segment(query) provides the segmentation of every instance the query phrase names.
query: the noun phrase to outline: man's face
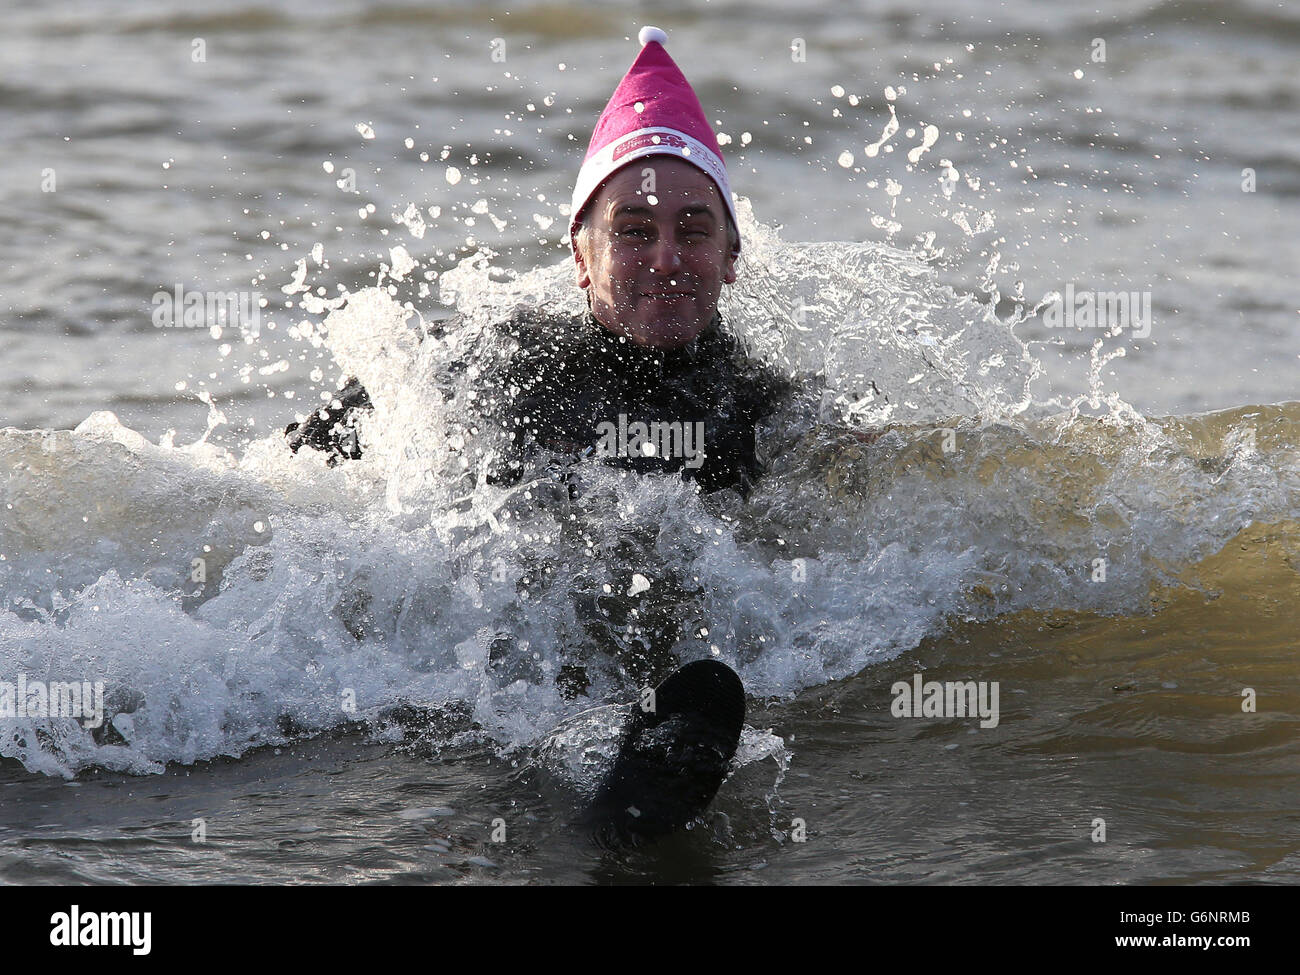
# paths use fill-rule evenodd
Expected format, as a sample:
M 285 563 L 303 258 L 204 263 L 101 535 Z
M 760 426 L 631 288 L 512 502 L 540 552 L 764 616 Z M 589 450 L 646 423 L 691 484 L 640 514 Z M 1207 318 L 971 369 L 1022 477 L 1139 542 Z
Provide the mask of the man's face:
M 638 345 L 666 348 L 684 347 L 713 321 L 722 284 L 736 281 L 735 256 L 727 248 L 726 209 L 713 179 L 691 164 L 668 156 L 652 155 L 632 162 L 607 179 L 586 209 L 587 247 L 576 251 L 579 287 L 588 288 L 594 316 L 609 330 Z

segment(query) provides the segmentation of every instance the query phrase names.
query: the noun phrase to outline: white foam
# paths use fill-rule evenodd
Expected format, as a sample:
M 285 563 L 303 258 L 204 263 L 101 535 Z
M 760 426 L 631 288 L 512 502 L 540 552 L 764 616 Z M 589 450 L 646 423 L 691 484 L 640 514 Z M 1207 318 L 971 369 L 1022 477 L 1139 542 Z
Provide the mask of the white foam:
M 237 458 L 207 442 L 155 446 L 104 412 L 70 432 L 0 430 L 0 646 L 0 681 L 13 673 L 103 682 L 118 702 L 113 735 L 95 737 L 68 718 L 0 736 L 0 752 L 39 772 L 70 775 L 91 765 L 139 773 L 228 754 L 380 714 L 396 702 L 462 707 L 504 749 L 531 743 L 583 705 L 560 697 L 554 677 L 583 632 L 571 591 L 594 577 L 620 598 L 681 599 L 685 655 L 712 654 L 736 667 L 752 695 L 787 696 L 912 649 L 951 620 L 1048 606 L 1140 613 L 1172 569 L 1211 554 L 1248 521 L 1296 516 L 1297 449 L 1226 444 L 1224 464 L 1198 454 L 1096 387 L 1063 411 L 1033 402 L 1037 363 L 990 307 L 951 293 L 923 258 L 876 244 L 786 243 L 741 205 L 746 285 L 727 295 L 723 314 L 753 350 L 780 370 L 821 372 L 805 400 L 764 439 L 771 469 L 747 504 L 729 492 L 703 497 L 681 478 L 636 477 L 592 463 L 583 468 L 584 496 L 535 508 L 543 483 L 494 488 L 483 480 L 488 461 L 444 391 L 464 382 L 447 364 L 499 354 L 486 323 L 521 304 L 570 311 L 582 306 L 563 262 L 522 275 L 495 275 L 484 253 L 441 276 L 442 293 L 467 313 L 463 328 L 421 341 L 422 320 L 377 288 L 351 294 L 323 329 L 341 373 L 360 377 L 375 407 L 360 429 L 365 458 L 330 468 L 310 449 L 292 456 L 279 435 L 253 443 Z M 633 695 L 595 668 L 593 698 Z M 872 444 L 843 433 L 844 426 L 890 428 Z M 741 751 L 777 756 L 776 741 L 753 739 Z M 1109 585 L 1094 585 L 1087 567 L 1107 559 Z M 1110 411 L 1099 420 L 1081 414 L 1088 403 Z M 699 592 L 675 597 L 672 578 Z M 206 582 L 194 582 L 195 559 L 203 559 Z M 1249 420 L 1227 424 L 1241 440 Z M 593 545 L 576 544 L 577 524 Z

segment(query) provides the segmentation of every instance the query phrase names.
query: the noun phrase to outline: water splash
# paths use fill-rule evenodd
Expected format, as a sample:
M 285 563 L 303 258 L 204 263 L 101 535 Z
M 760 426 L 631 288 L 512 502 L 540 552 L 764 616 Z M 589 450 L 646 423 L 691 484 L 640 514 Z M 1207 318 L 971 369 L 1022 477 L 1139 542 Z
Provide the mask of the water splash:
M 107 730 L 96 736 L 67 718 L 3 731 L 0 752 L 39 772 L 70 775 L 92 766 L 137 773 L 243 751 L 362 720 L 378 728 L 395 706 L 460 709 L 469 726 L 507 750 L 525 746 L 591 701 L 626 699 L 634 689 L 612 661 L 591 653 L 593 606 L 625 614 L 629 626 L 683 625 L 674 649 L 682 658 L 712 654 L 737 668 L 752 695 L 785 697 L 910 650 L 952 621 L 1056 607 L 1129 614 L 1149 612 L 1165 586 L 1189 584 L 1185 572 L 1252 523 L 1294 518 L 1300 505 L 1300 416 L 1292 405 L 1165 421 L 1146 419 L 1100 387 L 1101 345 L 1095 346 L 1092 388 L 1061 411 L 1033 399 L 1039 366 L 1009 322 L 998 318 L 993 260 L 979 301 L 941 285 L 932 257 L 877 244 L 788 243 L 741 204 L 746 246 L 741 282 L 723 297 L 725 319 L 755 354 L 803 383 L 803 394 L 763 438 L 770 471 L 747 504 L 729 491 L 703 497 L 680 478 L 634 477 L 589 462 L 580 499 L 556 493 L 540 471 L 509 489 L 486 483 L 491 431 L 472 432 L 472 369 L 450 367 L 509 354 L 490 324 L 520 306 L 573 312 L 582 306 L 565 261 L 524 274 L 500 273 L 483 250 L 439 278 L 442 297 L 464 313 L 460 325 L 435 338 L 417 308 L 379 287 L 343 295 L 303 339 L 325 343 L 342 371 L 362 378 L 376 407 L 361 429 L 364 459 L 331 468 L 311 450 L 292 455 L 277 435 L 251 444 L 238 457 L 208 442 L 220 415 L 211 401 L 208 433 L 189 446 L 155 445 L 101 413 L 71 432 L 0 430 L 0 595 L 0 677 L 21 672 L 56 679 L 104 679 L 114 703 Z M 588 656 L 591 699 L 567 701 L 555 679 L 576 654 Z M 783 761 L 771 740 L 750 750 Z

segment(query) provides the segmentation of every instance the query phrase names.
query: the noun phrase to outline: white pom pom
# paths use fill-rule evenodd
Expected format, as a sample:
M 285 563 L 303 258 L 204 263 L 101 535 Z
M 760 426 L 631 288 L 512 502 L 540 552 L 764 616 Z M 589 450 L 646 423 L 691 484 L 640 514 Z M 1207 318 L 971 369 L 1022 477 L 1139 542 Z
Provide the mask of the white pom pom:
M 638 36 L 638 41 L 643 47 L 647 45 L 651 42 L 657 42 L 662 45 L 666 44 L 668 38 L 665 31 L 657 27 L 649 26 L 645 26 L 640 29 Z

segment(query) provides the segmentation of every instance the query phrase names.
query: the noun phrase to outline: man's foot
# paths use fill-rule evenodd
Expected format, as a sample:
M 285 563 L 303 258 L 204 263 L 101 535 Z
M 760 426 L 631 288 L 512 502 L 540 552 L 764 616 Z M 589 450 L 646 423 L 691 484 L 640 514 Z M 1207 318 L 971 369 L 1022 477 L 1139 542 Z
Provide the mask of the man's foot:
M 643 695 L 627 724 L 616 760 L 588 810 L 588 820 L 594 824 L 601 839 L 619 845 L 659 836 L 683 827 L 704 811 L 725 779 L 739 741 L 745 714 L 744 689 L 738 674 L 717 660 L 688 662 Z

